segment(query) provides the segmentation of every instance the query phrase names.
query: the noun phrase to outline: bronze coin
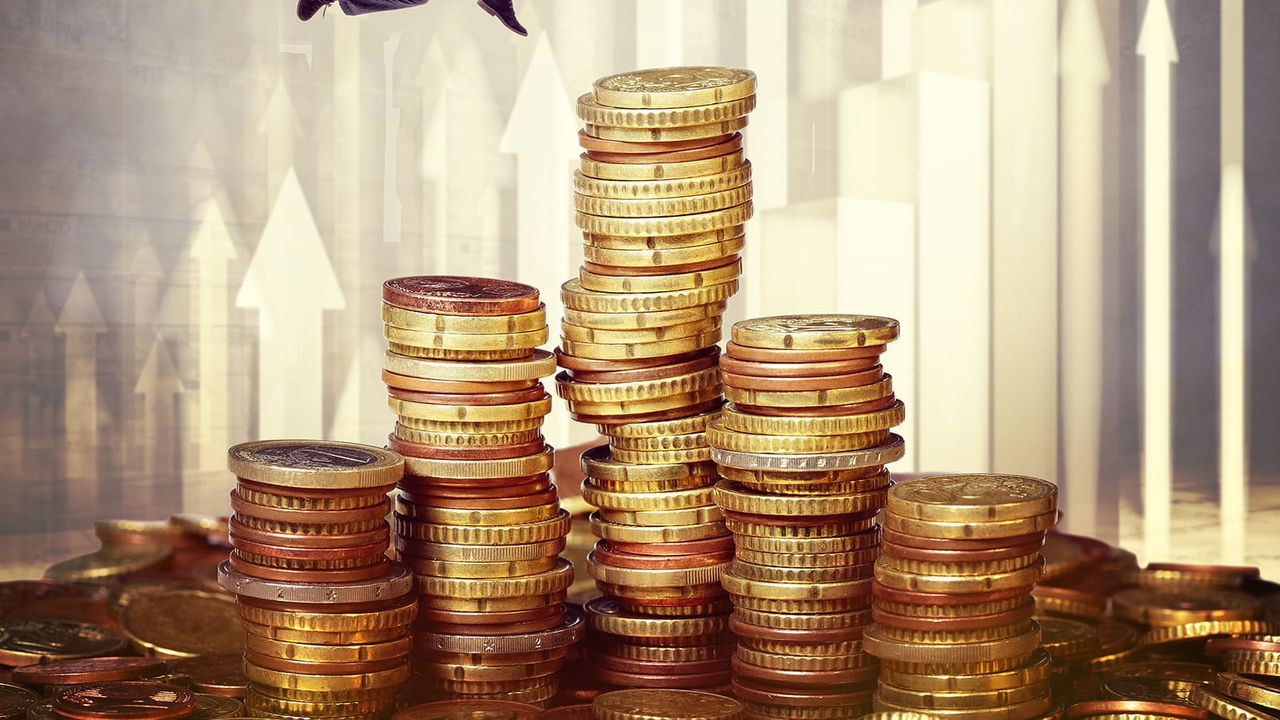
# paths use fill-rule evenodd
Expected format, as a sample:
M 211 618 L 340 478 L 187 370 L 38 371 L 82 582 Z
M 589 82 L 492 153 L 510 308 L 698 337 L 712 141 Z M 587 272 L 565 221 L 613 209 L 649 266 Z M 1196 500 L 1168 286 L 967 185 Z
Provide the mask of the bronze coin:
M 807 670 L 802 671 L 767 668 L 748 663 L 735 656 L 731 662 L 732 669 L 739 676 L 767 683 L 774 683 L 790 688 L 799 688 L 816 686 L 824 688 L 836 685 L 845 685 L 875 681 L 879 673 L 879 666 L 874 663 L 862 667 L 823 671 Z
M 798 378 L 805 377 L 838 376 L 868 370 L 881 362 L 878 355 L 848 360 L 817 362 L 761 362 L 726 356 L 722 358 L 720 363 L 722 371 L 741 376 L 777 378 Z
M 733 538 L 731 534 L 700 540 L 665 543 L 623 543 L 612 541 L 606 541 L 607 547 L 614 551 L 639 555 L 689 555 L 703 553 L 718 553 L 726 551 L 732 552 L 734 548 Z
M 246 696 L 248 681 L 243 672 L 243 658 L 241 654 L 221 654 L 219 655 L 204 655 L 178 660 L 171 663 L 171 671 L 189 676 L 192 689 L 197 692 L 227 697 L 242 698 Z
M 554 351 L 559 366 L 571 371 L 608 372 L 649 368 L 684 362 L 699 356 L 704 350 L 663 357 L 630 359 L 626 360 L 600 360 L 578 357 L 566 354 L 558 348 Z
M 882 365 L 877 364 L 865 370 L 839 375 L 797 377 L 762 377 L 732 374 L 722 371 L 722 379 L 725 386 L 737 388 L 771 391 L 812 391 L 858 387 L 878 382 L 885 376 Z
M 314 561 L 374 557 L 383 555 L 388 547 L 389 539 L 380 539 L 360 546 L 303 548 L 255 542 L 243 537 L 238 532 L 231 535 L 231 545 L 237 550 L 261 556 L 304 561 Z
M 106 601 L 91 597 L 51 597 L 10 610 L 5 619 L 18 620 L 64 620 L 85 623 L 115 629 L 119 627 L 115 615 Z
M 1213 659 L 1219 658 L 1228 651 L 1247 651 L 1280 653 L 1280 641 L 1246 638 L 1219 637 L 1221 638 L 1211 638 L 1206 641 L 1204 650 L 1206 657 Z
M 382 381 L 390 387 L 408 391 L 431 393 L 505 393 L 529 389 L 540 385 L 540 379 L 501 382 L 465 381 L 450 381 L 421 378 L 394 373 L 384 369 L 382 373 Z
M 571 378 L 576 382 L 593 384 L 600 383 L 626 383 L 662 379 L 691 373 L 716 365 L 720 348 L 713 346 L 696 353 L 694 357 L 680 362 L 645 368 L 610 371 L 571 371 Z
M 596 666 L 595 671 L 596 678 L 601 681 L 624 687 L 686 689 L 691 689 L 723 684 L 732 678 L 731 670 L 704 673 L 677 675 L 668 675 L 629 673 L 617 671 L 606 667 Z
M 703 147 L 720 144 L 732 138 L 732 134 L 695 139 L 646 142 L 636 142 L 601 139 L 590 135 L 580 128 L 578 135 L 580 146 L 587 150 L 602 152 L 625 153 L 649 153 L 677 151 Z
M 771 628 L 748 624 L 732 615 L 729 619 L 729 627 L 737 636 L 752 639 L 799 643 L 818 643 L 841 642 L 861 639 L 865 623 L 842 627 L 815 629 L 793 629 Z M 869 615 L 867 611 L 858 611 Z
M 562 705 L 545 710 L 534 716 L 533 720 L 594 720 L 593 706 L 590 701 L 596 696 L 604 692 L 603 688 L 590 687 L 586 688 L 566 688 L 562 687 L 557 696 L 558 701 L 569 699 L 576 701 L 586 700 L 586 703 Z
M 603 265 L 584 260 L 582 266 L 584 270 L 602 275 L 628 277 L 666 275 L 685 273 L 713 269 L 739 261 L 739 255 L 734 254 L 699 262 L 676 265 L 650 266 L 639 266 L 635 267 Z
M 165 661 L 158 658 L 130 657 L 98 657 L 54 661 L 46 663 L 21 666 L 13 669 L 13 681 L 29 685 L 65 685 L 109 682 L 145 678 L 163 674 L 167 669 Z
M 542 708 L 537 705 L 512 701 L 488 699 L 462 699 L 440 701 L 412 706 L 398 711 L 392 716 L 392 720 L 529 720 L 542 712 Z
M 881 545 L 882 553 L 888 556 L 927 562 L 987 562 L 1022 557 L 1036 552 L 1041 548 L 1041 543 L 1029 543 L 985 550 L 949 550 L 916 548 L 882 540 Z
M 563 608 L 555 608 L 561 610 L 560 614 L 549 617 L 518 622 L 502 623 L 499 628 L 495 628 L 496 623 L 484 625 L 478 624 L 459 624 L 433 623 L 430 628 L 431 632 L 436 633 L 455 635 L 484 636 L 494 635 L 496 630 L 500 630 L 500 634 L 519 634 L 539 632 L 558 627 L 564 623 Z
M 449 611 L 426 608 L 420 608 L 417 617 L 418 621 L 462 626 L 467 625 L 489 625 L 526 622 L 551 618 L 562 619 L 564 614 L 563 606 L 558 605 L 547 605 L 549 606 L 524 610 L 467 612 L 461 611 Z M 433 624 L 430 629 L 434 632 L 438 632 Z
M 738 699 L 759 704 L 799 707 L 818 707 L 857 706 L 870 704 L 874 689 L 802 689 L 773 685 L 742 677 L 736 677 L 731 681 L 734 694 Z
M 1079 720 L 1098 715 L 1115 715 L 1119 714 L 1140 715 L 1151 715 L 1181 718 L 1185 720 L 1208 720 L 1213 716 L 1206 710 L 1185 704 L 1136 700 L 1094 700 L 1078 703 L 1069 707 L 1066 713 L 1067 720 Z
M 989 614 L 957 617 L 921 616 L 907 616 L 886 612 L 873 605 L 871 611 L 871 617 L 874 622 L 887 627 L 908 630 L 941 632 L 971 630 L 996 627 L 1024 622 L 1034 616 L 1036 607 L 1033 601 L 1029 600 L 1021 606 L 1007 611 Z
M 616 551 L 610 548 L 607 541 L 599 540 L 590 555 L 599 563 L 616 567 L 640 569 L 675 569 L 703 567 L 727 562 L 733 559 L 733 549 L 712 553 L 703 553 L 687 555 L 640 555 Z
M 895 405 L 896 397 L 891 394 L 886 397 L 861 403 L 843 405 L 800 407 L 780 407 L 747 405 L 740 403 L 735 403 L 735 407 L 745 413 L 778 417 L 822 417 L 856 415 L 865 414 L 889 409 Z
M 489 510 L 528 508 L 549 504 L 557 500 L 556 488 L 552 486 L 545 490 L 530 494 L 506 497 L 484 497 L 480 498 L 430 497 L 428 502 L 415 502 L 423 496 L 418 496 L 413 501 L 417 504 L 428 507 L 456 509 Z
M 77 720 L 165 720 L 182 717 L 195 708 L 195 698 L 190 690 L 178 686 L 161 683 L 142 681 L 124 681 L 73 686 L 59 691 L 54 695 L 53 706 L 57 714 Z
M 305 583 L 340 582 L 357 582 L 380 577 L 388 572 L 389 562 L 385 556 L 371 564 L 363 567 L 336 569 L 296 569 L 272 567 L 260 565 L 245 560 L 234 552 L 229 558 L 230 566 L 238 572 L 254 577 L 268 580 Z
M 340 525 L 371 522 L 385 517 L 390 511 L 390 500 L 384 496 L 384 501 L 380 504 L 358 509 L 330 509 L 312 510 L 274 507 L 251 502 L 241 497 L 233 490 L 230 494 L 231 507 L 236 514 L 265 521 L 302 525 Z
M 406 658 L 399 657 L 375 661 L 341 662 L 305 662 L 271 657 L 247 649 L 243 658 L 248 662 L 259 667 L 280 672 L 314 675 L 334 675 L 368 673 L 390 670 L 405 664 Z
M 546 446 L 545 439 L 540 436 L 533 440 L 517 444 L 476 447 L 466 447 L 427 445 L 404 440 L 391 433 L 388 442 L 388 448 L 403 455 L 417 458 L 471 460 L 499 459 L 525 456 L 540 453 Z
M 390 527 L 385 525 L 368 531 L 346 534 L 275 532 L 257 529 L 245 525 L 234 515 L 229 522 L 230 534 L 233 547 L 237 546 L 237 542 L 246 541 L 275 547 L 302 550 L 312 550 L 357 548 L 379 543 L 389 543 Z
M 742 135 L 736 132 L 720 142 L 710 145 L 676 150 L 641 152 L 613 152 L 587 149 L 586 155 L 592 160 L 599 162 L 625 164 L 661 164 L 692 161 L 713 158 L 732 153 L 742 148 Z
M 667 661 L 646 661 L 600 653 L 592 656 L 599 665 L 619 672 L 647 675 L 672 675 L 718 673 L 730 669 L 730 658 L 726 657 L 701 660 Z
M 516 282 L 487 278 L 445 275 L 432 276 L 412 276 L 389 279 L 383 283 L 382 297 L 384 302 L 405 309 L 443 314 L 491 316 L 520 314 L 537 310 L 540 303 L 538 290 L 531 286 Z
M 91 595 L 88 589 L 72 584 L 48 580 L 19 580 L 15 581 L 0 582 L 0 619 L 13 609 L 43 600 L 62 597 L 87 597 Z
M 740 345 L 731 341 L 725 346 L 728 357 L 755 362 L 805 363 L 812 362 L 834 362 L 877 357 L 883 352 L 884 346 L 868 346 L 857 348 L 824 349 L 808 350 L 756 348 Z
M 604 426 L 661 421 L 681 418 L 702 413 L 720 406 L 723 402 L 722 398 L 715 399 L 679 408 L 643 414 L 598 416 L 578 413 L 570 413 L 571 417 L 580 422 Z
M 375 506 L 383 502 L 387 493 L 395 486 L 393 485 L 377 488 L 363 488 L 358 491 L 353 491 L 349 489 L 282 486 L 260 483 L 237 477 L 238 488 L 265 495 L 270 495 L 286 498 L 295 498 L 325 500 L 330 499 L 342 499 L 346 505 L 353 507 L 368 507 Z
M 900 532 L 887 527 L 882 529 L 882 542 L 908 547 L 953 551 L 989 550 L 1042 543 L 1045 535 L 1041 532 L 1012 537 L 981 539 L 941 539 L 921 537 Z
M 997 590 L 980 593 L 954 594 L 901 590 L 888 587 L 877 582 L 872 585 L 872 595 L 887 602 L 933 606 L 951 606 L 974 605 L 1009 599 L 1029 594 L 1032 586 L 1027 586 Z
M 521 496 L 545 491 L 551 486 L 549 478 L 502 487 L 491 487 L 487 486 L 471 487 L 464 485 L 434 485 L 429 488 L 429 492 L 418 488 L 413 491 L 401 491 L 414 503 L 430 504 L 434 498 L 488 498 Z
M 448 393 L 415 391 L 389 388 L 388 395 L 401 400 L 434 405 L 459 406 L 492 406 L 522 404 L 541 400 L 548 395 L 544 388 L 539 384 L 532 387 L 508 392 Z

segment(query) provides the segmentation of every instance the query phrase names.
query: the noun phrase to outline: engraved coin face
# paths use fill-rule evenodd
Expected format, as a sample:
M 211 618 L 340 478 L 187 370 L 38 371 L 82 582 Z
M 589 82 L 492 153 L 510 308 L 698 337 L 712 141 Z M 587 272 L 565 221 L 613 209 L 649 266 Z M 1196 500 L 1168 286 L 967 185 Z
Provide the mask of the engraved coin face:
M 195 707 L 194 694 L 182 687 L 162 683 L 139 681 L 102 683 L 71 687 L 58 692 L 53 698 L 54 708 L 59 714 L 80 720 L 107 719 L 132 720 L 160 720 L 185 716 Z
M 403 473 L 403 458 L 397 454 L 380 448 L 349 443 L 301 440 L 270 440 L 244 443 L 231 447 L 228 452 L 228 468 L 242 479 L 274 485 L 321 488 L 356 488 L 382 486 L 394 483 Z
M 0 662 L 15 665 L 25 665 L 33 661 L 87 657 L 112 653 L 124 647 L 124 639 L 113 631 L 98 626 L 68 621 L 34 620 L 12 620 L 0 622 Z
M 734 324 L 732 334 L 734 343 L 749 347 L 800 350 L 859 348 L 884 345 L 898 338 L 900 329 L 897 321 L 886 317 L 850 314 L 803 314 L 773 316 L 743 320 Z
M 1049 482 L 1024 476 L 1007 475 L 974 474 L 923 478 L 899 484 L 895 489 L 895 495 L 906 501 L 939 505 L 998 505 L 1054 497 L 1057 492 L 1056 486 Z
M 40 700 L 40 696 L 28 689 L 9 683 L 0 683 L 0 720 L 6 720 L 24 717 L 29 707 Z
M 303 470 L 328 470 L 360 467 L 376 462 L 379 458 L 372 453 L 355 448 L 317 443 L 298 443 L 296 444 L 277 444 L 261 447 L 248 447 L 241 452 L 241 456 L 247 461 Z
M 664 718 L 672 720 L 723 720 L 740 715 L 742 706 L 737 700 L 710 693 L 681 690 L 637 688 L 603 693 L 592 702 L 597 717 L 621 720 L 646 720 L 650 718 Z
M 183 656 L 236 653 L 244 649 L 244 637 L 234 603 L 229 596 L 194 590 L 177 590 L 143 594 L 133 600 L 122 612 L 120 619 L 122 629 L 134 644 L 164 656 Z
M 729 87 L 750 82 L 754 86 L 755 74 L 748 70 L 735 68 L 716 67 L 679 66 L 633 71 L 604 77 L 596 81 L 595 86 L 602 90 L 630 93 L 676 93 Z
M 513 701 L 476 699 L 478 700 L 449 700 L 428 703 L 410 707 L 399 711 L 393 716 L 393 720 L 527 720 L 542 711 L 537 706 Z
M 514 314 L 536 310 L 539 304 L 539 291 L 534 287 L 521 283 L 489 278 L 441 275 L 437 276 L 410 276 L 386 280 L 383 285 L 383 300 L 391 305 L 405 309 L 428 312 L 465 315 L 491 315 Z
M 243 711 L 243 704 L 234 698 L 202 693 L 195 693 L 195 706 L 189 715 L 184 716 L 184 720 L 213 720 L 217 718 L 227 718 L 240 715 Z

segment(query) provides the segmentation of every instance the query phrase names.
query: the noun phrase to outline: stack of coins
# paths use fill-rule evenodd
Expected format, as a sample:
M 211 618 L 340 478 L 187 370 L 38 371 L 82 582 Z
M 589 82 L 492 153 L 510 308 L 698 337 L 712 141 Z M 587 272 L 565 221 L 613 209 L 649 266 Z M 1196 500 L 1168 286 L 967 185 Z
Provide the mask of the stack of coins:
M 425 699 L 497 699 L 546 704 L 557 692 L 556 676 L 571 645 L 583 634 L 582 616 L 566 612 L 563 602 L 573 579 L 573 566 L 559 556 L 570 528 L 570 516 L 561 509 L 550 475 L 554 454 L 540 430 L 552 403 L 540 380 L 555 371 L 554 357 L 536 346 L 548 339 L 545 311 L 536 288 L 514 282 L 454 276 L 419 276 L 388 280 L 383 287 L 385 334 L 390 344 L 383 375 L 397 423 L 388 444 L 406 457 L 406 474 L 400 483 L 394 518 L 397 558 L 415 572 L 419 604 L 414 670 Z
M 1051 656 L 1041 646 L 1041 627 L 1032 617 L 1036 606 L 1030 593 L 1045 564 L 1040 552 L 1046 530 L 1057 522 L 1057 487 L 1043 480 L 1009 475 L 959 475 L 920 478 L 898 483 L 890 490 L 883 522 L 882 554 L 876 564 L 874 622 L 862 636 L 866 650 L 880 659 L 881 673 L 875 703 L 877 710 L 915 711 L 947 717 L 1025 720 L 1043 715 L 1053 706 L 1050 688 Z M 1052 644 L 1068 654 L 1086 641 L 1098 642 L 1092 631 L 1076 633 L 1065 625 Z
M 557 388 L 576 420 L 596 424 L 610 442 L 583 455 L 583 499 L 599 508 L 591 520 L 600 541 L 589 558 L 589 571 L 608 600 L 588 606 L 591 625 L 606 636 L 596 649 L 596 675 L 601 681 L 624 687 L 716 688 L 725 686 L 730 673 L 726 622 L 729 606 L 718 577 L 732 554 L 732 542 L 711 494 L 715 476 L 705 432 L 722 405 L 717 346 L 725 303 L 737 291 L 744 224 L 751 214 L 751 169 L 743 154 L 740 131 L 754 105 L 755 76 L 750 71 L 711 67 L 644 70 L 602 78 L 577 103 L 586 127 L 578 136 L 585 151 L 574 180 L 577 221 L 584 234 L 584 264 L 578 278 L 562 285 L 564 307 Z M 644 627 L 639 636 L 618 629 Z
M 240 479 L 230 498 L 234 514 L 230 521 L 231 557 L 219 566 L 219 584 L 234 595 L 246 637 L 243 671 L 249 683 L 245 704 L 250 714 L 261 717 L 378 716 L 391 707 L 396 690 L 409 676 L 410 626 L 416 611 L 410 572 L 385 558 L 389 540 L 387 494 L 402 475 L 404 463 L 399 454 L 378 448 L 339 442 L 279 440 L 242 443 L 229 449 L 229 469 Z
M 871 578 L 879 538 L 874 516 L 884 506 L 889 477 L 884 465 L 903 456 L 903 442 L 888 430 L 903 420 L 905 408 L 892 394 L 891 378 L 884 373 L 877 357 L 898 334 L 898 324 L 891 319 L 851 315 L 803 315 L 755 319 L 736 323 L 721 365 L 728 404 L 707 433 L 721 477 L 715 494 L 736 543 L 736 558 L 721 578 L 734 604 L 730 627 L 738 637 L 733 690 L 753 715 L 775 718 L 848 718 L 869 711 L 877 671 L 875 659 L 861 650 L 860 638 L 870 620 Z

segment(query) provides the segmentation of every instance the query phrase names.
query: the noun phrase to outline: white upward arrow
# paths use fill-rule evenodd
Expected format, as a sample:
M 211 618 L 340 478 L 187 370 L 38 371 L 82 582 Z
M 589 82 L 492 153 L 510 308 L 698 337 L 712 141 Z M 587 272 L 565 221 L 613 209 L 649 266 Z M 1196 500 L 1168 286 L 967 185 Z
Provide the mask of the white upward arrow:
M 385 78 L 385 97 L 384 106 L 386 129 L 384 139 L 383 204 L 383 241 L 389 243 L 399 243 L 401 238 L 402 209 L 398 188 L 398 143 L 401 111 L 395 106 L 394 95 L 394 77 L 395 57 L 400 41 L 400 32 L 393 32 L 383 43 L 383 59 Z
M 572 211 L 570 162 L 575 158 L 577 121 L 546 34 L 542 32 L 538 39 L 499 145 L 501 151 L 517 155 L 517 279 L 540 289 L 549 323 L 557 323 L 563 314 L 557 287 L 574 272 L 570 247 L 581 248 L 569 218 Z M 566 444 L 569 424 L 567 416 L 561 414 L 549 428 L 553 444 Z
M 1143 449 L 1142 456 L 1144 549 L 1146 559 L 1166 558 L 1170 549 L 1171 499 L 1173 474 L 1172 459 L 1172 267 L 1171 204 L 1171 64 L 1177 62 L 1178 56 L 1165 0 L 1148 0 L 1136 51 L 1144 58 L 1143 131 L 1143 364 Z
M 258 132 L 266 136 L 266 197 L 270 198 L 277 193 L 285 173 L 293 168 L 294 139 L 303 135 L 301 124 L 285 82 L 282 80 L 277 82 L 271 94 L 264 114 L 258 126 Z
M 258 436 L 266 438 L 292 437 L 319 438 L 323 430 L 323 309 L 343 309 L 345 300 L 295 172 L 288 170 L 236 298 L 237 307 L 259 308 Z
M 1062 20 L 1060 73 L 1062 80 L 1061 145 L 1071 151 L 1061 153 L 1061 337 L 1069 341 L 1061 343 L 1061 423 L 1064 488 L 1064 527 L 1075 533 L 1093 534 L 1098 506 L 1098 471 L 1102 393 L 1102 323 L 1103 167 L 1103 135 L 1102 112 L 1103 90 L 1110 80 L 1110 66 L 1095 0 L 1070 0 Z
M 197 469 L 212 470 L 223 468 L 230 438 L 229 401 L 229 329 L 230 283 L 228 277 L 228 263 L 239 255 L 229 233 L 220 202 L 215 199 L 207 203 L 202 221 L 193 237 L 189 254 L 193 261 L 193 303 L 197 331 L 198 381 L 197 409 L 199 421 Z
M 99 419 L 98 415 L 97 354 L 97 336 L 107 332 L 103 316 L 83 272 L 78 272 L 54 328 L 55 332 L 65 337 L 64 371 L 65 375 L 64 412 L 65 445 L 64 450 L 64 471 L 67 479 L 83 481 L 68 489 L 72 497 L 96 499 L 97 458 Z
M 424 248 L 431 248 L 430 254 L 424 252 L 424 265 L 434 274 L 447 274 L 449 249 L 448 234 L 448 170 L 449 166 L 448 121 L 450 84 L 448 64 L 438 39 L 433 38 L 426 52 L 419 76 L 419 83 L 423 90 L 422 112 L 423 124 L 423 145 L 419 169 L 423 182 L 423 203 L 422 207 Z M 430 217 L 430 226 L 424 220 Z
M 134 393 L 142 396 L 144 413 L 143 434 L 145 441 L 144 472 L 152 478 L 153 502 L 162 503 L 170 500 L 168 494 L 173 488 L 178 467 L 177 396 L 185 390 L 177 368 L 162 337 L 157 334 L 134 387 Z

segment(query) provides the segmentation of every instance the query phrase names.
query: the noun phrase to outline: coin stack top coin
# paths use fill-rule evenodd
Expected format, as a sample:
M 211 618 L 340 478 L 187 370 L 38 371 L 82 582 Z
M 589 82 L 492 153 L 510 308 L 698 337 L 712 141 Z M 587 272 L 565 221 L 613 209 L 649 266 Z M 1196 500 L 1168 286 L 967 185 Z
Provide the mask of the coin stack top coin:
M 583 619 L 562 604 L 573 577 L 572 565 L 560 556 L 570 524 L 550 477 L 554 457 L 540 430 L 552 403 L 540 380 L 554 372 L 554 357 L 538 347 L 548 339 L 545 311 L 535 287 L 502 280 L 453 276 L 416 276 L 390 279 L 383 286 L 384 333 L 390 345 L 383 375 L 398 420 L 389 445 L 406 456 L 407 473 L 400 483 L 395 510 L 396 557 L 414 571 L 419 602 L 414 669 L 425 699 L 513 701 L 544 705 L 557 693 L 557 675 L 571 646 L 583 633 Z
M 903 419 L 903 405 L 893 397 L 890 377 L 884 373 L 878 356 L 897 335 L 897 323 L 891 319 L 857 315 L 801 315 L 760 318 L 736 323 L 721 366 L 728 403 L 707 434 L 721 478 L 715 496 L 734 535 L 737 556 L 721 578 L 735 605 L 730 625 L 739 638 L 734 660 L 734 691 L 754 716 L 805 719 L 850 718 L 869 711 L 877 669 L 875 659 L 863 651 L 860 638 L 870 619 L 870 580 L 879 540 L 875 517 L 884 504 L 889 480 L 885 465 L 903 455 L 902 441 L 888 431 Z
M 880 659 L 881 673 L 875 697 L 876 710 L 937 712 L 977 719 L 1027 720 L 1044 715 L 1054 704 L 1049 681 L 1052 654 L 1079 655 L 1095 647 L 1098 639 L 1090 626 L 1067 619 L 1045 618 L 1049 648 L 1041 648 L 1042 626 L 1035 619 L 1031 591 L 1045 567 L 1040 551 L 1046 530 L 1056 524 L 1058 492 L 1054 484 L 1023 476 L 976 474 L 927 477 L 900 482 L 890 489 L 884 515 L 882 553 L 875 567 L 873 623 L 862 635 L 866 650 Z M 935 692 L 945 684 L 946 694 Z
M 584 263 L 578 278 L 564 284 L 557 390 L 576 419 L 597 425 L 610 442 L 582 454 L 582 498 L 598 508 L 590 520 L 599 541 L 588 559 L 588 569 L 604 596 L 584 606 L 591 629 L 600 636 L 593 657 L 596 679 L 615 686 L 668 688 L 723 688 L 729 680 L 733 638 L 727 627 L 728 603 L 718 577 L 733 555 L 732 541 L 711 493 L 716 478 L 706 439 L 706 427 L 718 414 L 722 400 L 717 347 L 725 304 L 737 290 L 744 224 L 751 214 L 751 168 L 743 153 L 740 131 L 754 105 L 755 75 L 748 71 L 714 66 L 641 70 L 600 78 L 578 101 L 578 112 L 586 127 L 578 134 L 584 153 L 574 179 L 576 218 L 584 238 Z
M 243 670 L 249 684 L 245 701 L 250 714 L 260 717 L 374 717 L 390 708 L 397 689 L 409 676 L 410 625 L 416 613 L 411 572 L 385 558 L 389 538 L 387 494 L 403 473 L 404 459 L 395 452 L 373 447 L 328 441 L 272 440 L 235 445 L 229 451 L 229 467 L 239 480 L 231 498 L 233 513 L 229 526 L 233 554 L 217 568 L 219 585 L 236 595 L 237 607 L 246 635 Z

